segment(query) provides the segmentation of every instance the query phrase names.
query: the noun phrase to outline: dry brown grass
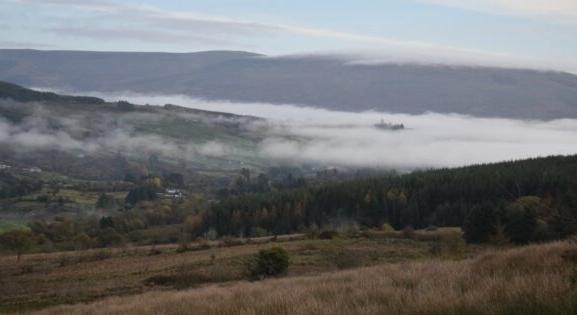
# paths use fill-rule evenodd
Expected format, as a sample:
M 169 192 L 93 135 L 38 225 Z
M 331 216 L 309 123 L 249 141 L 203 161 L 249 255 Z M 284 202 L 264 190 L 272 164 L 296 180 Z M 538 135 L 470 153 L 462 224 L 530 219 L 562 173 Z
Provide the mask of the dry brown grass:
M 199 244 L 191 244 L 191 250 L 178 253 L 178 245 L 156 246 L 153 255 L 150 246 L 121 249 L 92 250 L 43 254 L 26 254 L 18 264 L 14 255 L 0 256 L 0 312 L 23 312 L 63 304 L 85 303 L 109 297 L 139 294 L 152 291 L 198 287 L 216 283 L 237 281 L 246 277 L 246 259 L 261 249 L 279 245 L 288 250 L 291 257 L 289 276 L 308 275 L 379 264 L 428 259 L 433 256 L 430 249 L 433 243 L 420 241 L 394 238 L 319 240 L 301 239 L 302 235 L 278 236 L 276 244 L 266 238 L 254 239 L 241 245 L 225 247 L 223 242 L 207 242 L 209 249 Z M 356 257 L 351 261 L 342 257 Z
M 249 314 L 445 314 L 577 314 L 577 245 L 566 241 L 484 253 L 474 258 L 459 261 L 449 260 L 433 260 L 390 264 L 312 276 L 304 276 L 251 283 L 242 282 L 226 285 L 218 285 L 183 291 L 150 292 L 134 296 L 110 298 L 91 304 L 54 307 L 38 314 Z

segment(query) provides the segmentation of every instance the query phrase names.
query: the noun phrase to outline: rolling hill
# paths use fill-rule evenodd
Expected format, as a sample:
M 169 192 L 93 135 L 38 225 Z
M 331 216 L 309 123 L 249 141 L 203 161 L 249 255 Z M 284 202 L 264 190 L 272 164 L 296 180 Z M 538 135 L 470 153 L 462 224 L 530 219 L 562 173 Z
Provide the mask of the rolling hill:
M 28 86 L 74 91 L 122 92 L 129 91 L 153 94 L 181 94 L 209 99 L 248 102 L 288 103 L 355 112 L 370 110 L 416 114 L 430 111 L 442 113 L 457 113 L 485 117 L 500 117 L 526 119 L 540 119 L 577 118 L 577 76 L 567 73 L 481 67 L 404 64 L 361 64 L 348 62 L 344 57 L 309 56 L 269 57 L 248 52 L 216 51 L 193 53 L 140 53 L 18 50 L 0 50 L 0 79 Z
M 260 129 L 255 128 L 262 119 L 253 117 L 185 108 L 169 104 L 163 106 L 137 105 L 125 101 L 107 102 L 99 98 L 71 96 L 32 90 L 6 82 L 0 82 L 0 230 L 18 226 L 19 222 L 61 215 L 74 216 L 93 215 L 102 216 L 103 212 L 95 212 L 95 205 L 100 195 L 105 192 L 122 201 L 133 185 L 148 177 L 182 178 L 178 186 L 196 192 L 209 194 L 230 184 L 242 168 L 249 167 L 254 170 L 263 170 L 271 164 L 256 155 L 256 147 L 263 136 Z
M 168 104 L 161 106 L 140 106 L 123 101 L 107 102 L 98 98 L 69 96 L 31 90 L 5 82 L 0 82 L 0 142 L 3 146 L 0 159 L 10 165 L 21 167 L 35 167 L 83 179 L 102 180 L 122 179 L 128 171 L 140 174 L 176 171 L 185 173 L 210 172 L 218 174 L 250 165 L 257 168 L 263 164 L 252 154 L 260 136 L 258 131 L 246 128 L 260 118 L 185 108 Z M 229 154 L 226 148 L 235 148 L 234 154 Z

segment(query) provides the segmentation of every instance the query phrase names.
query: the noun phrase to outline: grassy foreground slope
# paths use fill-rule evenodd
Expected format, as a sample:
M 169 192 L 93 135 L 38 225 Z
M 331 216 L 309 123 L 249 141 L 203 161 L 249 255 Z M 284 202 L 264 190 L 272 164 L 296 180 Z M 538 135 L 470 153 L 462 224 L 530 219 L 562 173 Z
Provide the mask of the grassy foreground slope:
M 151 292 L 134 296 L 112 298 L 90 304 L 57 307 L 40 312 L 40 314 L 263 314 L 573 314 L 577 313 L 577 244 L 565 241 L 517 248 L 501 251 L 489 251 L 465 260 L 425 260 L 381 265 L 318 275 L 269 280 L 251 283 L 245 282 L 228 285 L 214 285 L 198 289 L 176 292 Z
M 184 251 L 181 245 L 138 246 L 62 252 L 25 254 L 19 262 L 14 254 L 0 255 L 0 312 L 24 312 L 62 304 L 85 303 L 108 297 L 139 294 L 150 291 L 196 288 L 216 283 L 230 283 L 247 280 L 247 261 L 259 250 L 281 245 L 291 255 L 287 276 L 291 277 L 316 274 L 373 265 L 439 258 L 450 259 L 462 259 L 477 251 L 476 247 L 468 247 L 462 242 L 460 229 L 444 228 L 437 231 L 416 231 L 413 239 L 406 238 L 399 232 L 370 231 L 363 238 L 359 235 L 343 235 L 331 240 L 312 238 L 297 234 L 273 237 L 190 242 Z

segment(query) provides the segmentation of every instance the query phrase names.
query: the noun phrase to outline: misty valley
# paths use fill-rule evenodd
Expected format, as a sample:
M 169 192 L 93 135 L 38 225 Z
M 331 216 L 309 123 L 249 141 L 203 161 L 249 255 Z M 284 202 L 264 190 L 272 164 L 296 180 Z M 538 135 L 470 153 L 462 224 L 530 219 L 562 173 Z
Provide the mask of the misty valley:
M 54 1 L 0 1 L 0 314 L 102 314 L 303 315 L 396 314 L 508 315 L 577 314 L 577 66 L 574 62 L 577 7 L 572 1 L 415 1 L 329 2 L 235 1 Z
M 434 114 L 411 115 L 370 112 L 355 114 L 284 105 L 214 103 L 179 97 L 180 105 L 140 105 L 132 102 L 147 96 L 126 96 L 132 101 L 104 99 L 92 96 L 71 96 L 32 90 L 8 83 L 0 83 L 0 233 L 5 249 L 16 254 L 20 271 L 13 269 L 10 256 L 3 257 L 5 279 L 14 285 L 41 272 L 48 272 L 58 279 L 67 266 L 82 266 L 91 262 L 120 264 L 129 259 L 137 259 L 144 269 L 139 276 L 122 277 L 114 284 L 104 285 L 102 277 L 124 271 L 114 267 L 92 280 L 99 288 L 93 292 L 80 284 L 75 294 L 58 301 L 41 290 L 60 290 L 72 282 L 59 280 L 59 285 L 35 283 L 36 290 L 20 283 L 16 291 L 3 291 L 3 311 L 32 310 L 42 306 L 91 301 L 100 295 L 109 296 L 123 284 L 125 295 L 160 289 L 183 289 L 214 283 L 252 279 L 254 271 L 248 255 L 254 245 L 264 251 L 269 243 L 283 244 L 280 250 L 288 249 L 294 275 L 313 275 L 315 270 L 346 269 L 415 260 L 411 255 L 440 259 L 461 259 L 480 256 L 488 248 L 552 241 L 570 237 L 577 231 L 577 158 L 559 155 L 577 151 L 577 122 L 571 120 L 527 121 Z M 164 268 L 183 268 L 170 264 L 150 273 L 150 263 L 167 261 L 173 255 L 200 261 L 198 267 L 175 274 Z M 401 256 L 390 256 L 382 242 L 399 241 Z M 176 97 L 156 96 L 150 101 L 174 101 Z M 543 153 L 557 156 L 527 159 Z M 203 267 L 202 259 L 209 259 L 211 268 Z M 240 254 L 230 252 L 237 246 L 243 249 Z M 514 158 L 522 160 L 485 164 Z M 234 262 L 223 257 L 239 255 Z M 87 269 L 69 280 L 84 276 Z M 274 105 L 276 111 L 262 111 Z

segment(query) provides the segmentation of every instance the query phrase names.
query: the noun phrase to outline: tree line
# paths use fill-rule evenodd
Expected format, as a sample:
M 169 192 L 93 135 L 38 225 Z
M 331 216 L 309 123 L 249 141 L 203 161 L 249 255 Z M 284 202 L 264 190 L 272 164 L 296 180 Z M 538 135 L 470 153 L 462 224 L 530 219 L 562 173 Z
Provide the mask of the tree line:
M 466 240 L 471 243 L 496 242 L 510 242 L 522 244 L 528 242 L 563 238 L 577 233 L 577 156 L 552 157 L 448 169 L 421 171 L 403 175 L 391 175 L 316 186 L 307 186 L 263 193 L 248 193 L 210 202 L 198 195 L 192 195 L 180 200 L 150 198 L 168 178 L 148 177 L 128 194 L 124 202 L 103 193 L 97 202 L 97 209 L 118 208 L 122 203 L 131 207 L 122 206 L 118 215 L 72 219 L 64 217 L 30 222 L 25 230 L 14 231 L 0 235 L 0 243 L 20 254 L 31 248 L 50 250 L 114 246 L 130 243 L 148 244 L 187 241 L 197 238 L 214 238 L 232 236 L 257 236 L 286 234 L 296 232 L 329 231 L 349 228 L 353 225 L 374 228 L 389 226 L 399 230 L 409 227 L 419 229 L 431 226 L 462 226 Z
M 18 176 L 6 171 L 0 171 L 0 199 L 7 198 L 17 197 L 26 195 L 36 191 L 40 190 L 42 186 L 42 182 L 36 179 Z
M 204 213 L 202 228 L 206 232 L 214 229 L 218 235 L 252 235 L 256 229 L 263 229 L 272 234 L 283 234 L 311 228 L 336 227 L 355 224 L 370 227 L 379 227 L 386 223 L 397 229 L 407 227 L 424 228 L 430 225 L 443 226 L 463 226 L 467 239 L 471 242 L 484 242 L 500 233 L 515 242 L 522 243 L 545 238 L 562 238 L 574 233 L 577 228 L 577 156 L 555 156 L 551 157 L 439 170 L 419 171 L 404 175 L 396 175 L 293 190 L 241 196 L 223 200 Z

